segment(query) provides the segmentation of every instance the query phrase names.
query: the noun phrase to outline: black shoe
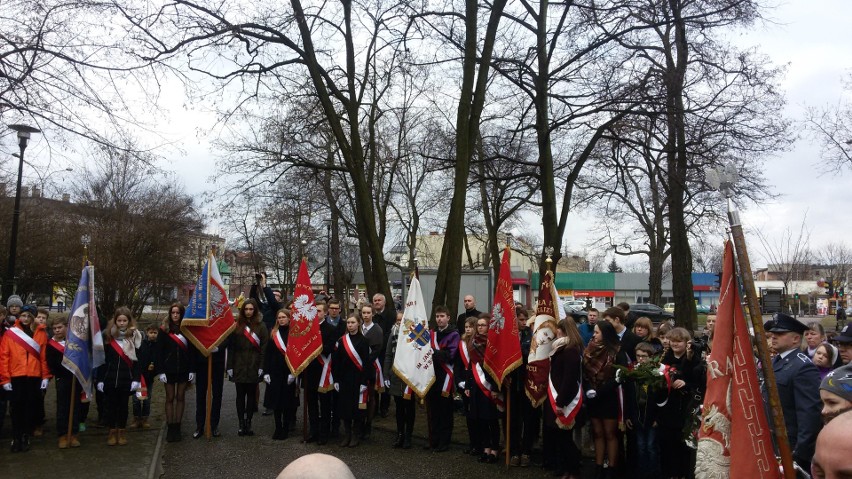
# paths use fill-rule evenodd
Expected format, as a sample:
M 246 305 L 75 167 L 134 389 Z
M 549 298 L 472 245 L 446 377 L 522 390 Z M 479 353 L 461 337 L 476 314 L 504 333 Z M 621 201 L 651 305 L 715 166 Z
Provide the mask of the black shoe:
M 239 421 L 238 436 L 245 436 L 245 420 L 241 418 Z
M 485 453 L 482 453 L 477 460 L 477 462 L 482 463 L 487 463 L 489 454 Z
M 244 434 L 247 436 L 252 436 L 254 435 L 254 431 L 252 429 L 252 417 L 250 416 L 246 418 L 245 425 L 245 429 Z
M 313 443 L 317 441 L 317 439 L 315 436 L 311 435 L 309 435 L 307 439 L 304 440 L 305 443 Z
M 21 443 L 21 452 L 25 452 L 29 451 L 31 446 L 29 436 L 25 434 L 22 438 Z
M 449 446 L 447 445 L 441 445 L 433 450 L 434 453 L 439 453 L 446 452 L 449 450 Z
M 212 436 L 215 437 L 220 437 L 221 435 L 220 430 L 219 432 L 218 428 L 213 428 L 212 431 Z
M 408 432 L 404 434 L 404 435 L 402 447 L 404 449 L 411 449 L 412 446 L 411 441 L 411 432 Z
M 494 464 L 498 462 L 498 456 L 495 454 L 488 454 L 488 457 L 486 462 L 490 464 Z
M 200 438 L 203 434 L 201 430 L 200 429 L 196 429 L 192 435 L 193 438 L 196 439 Z
M 268 416 L 272 414 L 272 410 L 271 410 L 267 408 L 263 410 L 262 416 Z
M 392 448 L 401 448 L 403 444 L 404 440 L 404 434 L 402 433 L 398 433 L 395 441 L 392 445 Z
M 13 440 L 11 443 L 10 452 L 13 453 L 21 452 L 21 441 L 17 440 Z

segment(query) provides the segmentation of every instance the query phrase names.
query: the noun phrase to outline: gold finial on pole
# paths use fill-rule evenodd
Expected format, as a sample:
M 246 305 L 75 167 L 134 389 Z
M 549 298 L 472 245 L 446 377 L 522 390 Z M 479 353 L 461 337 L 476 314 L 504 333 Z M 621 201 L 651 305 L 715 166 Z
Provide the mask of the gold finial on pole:
M 552 271 L 552 270 L 551 266 L 553 261 L 552 259 L 552 255 L 555 249 L 551 246 L 547 246 L 546 248 L 545 246 L 545 252 L 547 256 L 545 260 L 546 266 L 547 271 Z

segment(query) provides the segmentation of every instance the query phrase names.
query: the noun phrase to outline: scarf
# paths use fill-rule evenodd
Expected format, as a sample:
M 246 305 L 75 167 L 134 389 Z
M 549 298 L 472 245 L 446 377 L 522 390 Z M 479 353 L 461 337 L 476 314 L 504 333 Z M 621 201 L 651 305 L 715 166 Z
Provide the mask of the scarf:
M 122 349 L 129 358 L 133 361 L 137 361 L 136 349 L 137 345 L 137 330 L 132 330 L 127 329 L 123 331 L 118 329 L 117 326 L 113 325 L 110 331 L 110 336 L 115 340 L 123 340 L 121 343 Z M 141 339 L 141 334 L 139 334 L 139 335 Z
M 594 389 L 596 388 L 608 379 L 613 376 L 614 353 L 610 352 L 602 342 L 598 342 L 593 339 L 586 348 L 583 354 L 583 366 L 584 374 Z
M 560 337 L 555 340 L 551 345 L 552 348 L 548 356 L 552 356 L 561 349 L 568 345 L 569 341 L 567 337 Z
M 471 357 L 471 362 L 482 362 L 484 359 L 485 351 L 487 343 L 487 334 L 475 334 L 472 338 L 469 345 L 469 350 Z

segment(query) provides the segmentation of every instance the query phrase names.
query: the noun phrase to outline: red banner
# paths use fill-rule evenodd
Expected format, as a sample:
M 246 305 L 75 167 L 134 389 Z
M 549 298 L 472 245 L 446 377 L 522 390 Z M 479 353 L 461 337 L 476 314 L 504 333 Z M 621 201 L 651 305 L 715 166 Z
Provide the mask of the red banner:
M 742 308 L 736 276 L 732 244 L 728 241 L 725 245 L 719 303 L 711 353 L 707 359 L 707 386 L 703 409 L 702 426 L 699 433 L 696 477 L 716 477 L 778 479 L 780 475 L 774 452 L 757 376 L 756 367 L 747 325 Z
M 491 321 L 488 332 L 488 338 L 483 367 L 494 379 L 499 388 L 508 374 L 522 364 L 521 352 L 518 327 L 516 319 L 510 264 L 510 249 L 505 247 L 496 289 Z
M 293 376 L 301 373 L 313 359 L 319 355 L 322 349 L 322 340 L 313 291 L 308 272 L 306 262 L 303 258 L 297 277 L 292 308 L 286 359 Z

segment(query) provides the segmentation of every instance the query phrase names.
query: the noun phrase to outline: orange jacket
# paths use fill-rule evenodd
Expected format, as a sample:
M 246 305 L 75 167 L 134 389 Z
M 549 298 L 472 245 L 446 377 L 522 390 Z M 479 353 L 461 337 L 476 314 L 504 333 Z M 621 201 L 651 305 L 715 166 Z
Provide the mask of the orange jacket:
M 11 337 L 15 333 L 9 330 L 4 333 L 0 345 L 0 385 L 4 385 L 10 382 L 12 377 L 35 377 L 46 379 L 51 377 L 46 359 L 46 351 L 48 339 L 45 326 L 38 324 L 32 338 L 40 345 L 40 353 L 37 357 Z M 13 327 L 23 329 L 19 319 Z

